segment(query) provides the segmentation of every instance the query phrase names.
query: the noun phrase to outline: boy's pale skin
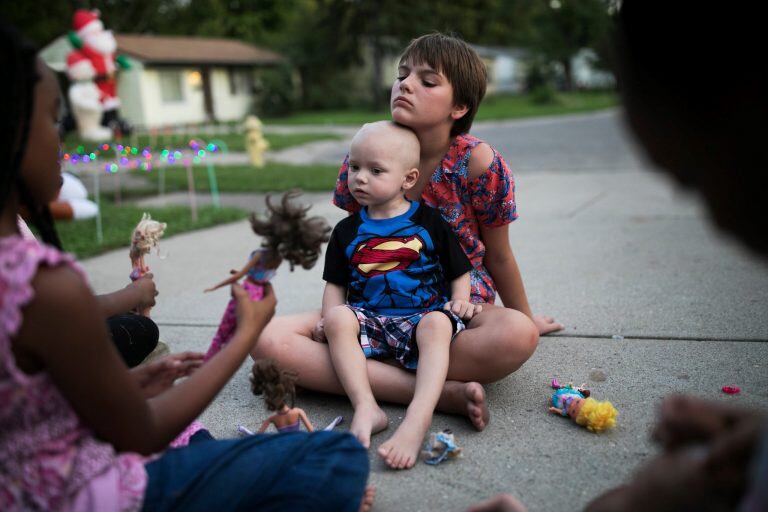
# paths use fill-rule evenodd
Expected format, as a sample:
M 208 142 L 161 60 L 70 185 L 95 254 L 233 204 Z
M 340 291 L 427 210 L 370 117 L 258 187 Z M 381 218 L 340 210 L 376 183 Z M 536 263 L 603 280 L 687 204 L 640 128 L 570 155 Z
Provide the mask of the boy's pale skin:
M 418 179 L 419 143 L 413 133 L 390 122 L 380 122 L 364 126 L 353 139 L 349 159 L 348 185 L 353 197 L 366 208 L 369 216 L 374 219 L 392 218 L 408 211 L 410 205 L 404 193 L 413 187 Z M 410 469 L 415 463 L 425 434 L 431 423 L 432 415 L 440 397 L 447 376 L 452 326 L 450 319 L 441 312 L 430 312 L 421 320 L 416 329 L 416 340 L 419 350 L 419 361 L 413 398 L 407 410 L 405 418 L 392 437 L 378 449 L 378 453 L 393 469 Z M 386 429 L 389 419 L 376 402 L 370 385 L 365 357 L 358 342 L 360 327 L 357 317 L 345 304 L 346 288 L 327 282 L 323 299 L 324 327 L 336 373 L 355 410 L 350 430 L 365 447 L 369 447 L 371 434 Z M 469 272 L 451 282 L 451 300 L 444 306 L 468 321 L 482 308 L 470 303 L 470 289 Z
M 436 408 L 442 412 L 465 415 L 477 430 L 482 430 L 487 426 L 490 416 L 482 383 L 498 381 L 516 370 L 534 353 L 539 335 L 562 329 L 551 317 L 532 315 L 515 257 L 510 247 L 508 225 L 492 228 L 480 227 L 480 234 L 487 251 L 483 263 L 493 278 L 505 308 L 488 304 L 451 343 L 448 375 Z M 407 198 L 418 200 L 440 161 L 448 150 L 453 138 L 450 133 L 454 121 L 467 113 L 467 108 L 454 102 L 453 88 L 444 74 L 423 63 L 406 62 L 399 70 L 391 91 L 392 120 L 414 130 L 420 142 L 419 175 L 414 186 L 407 191 Z M 267 327 L 252 354 L 254 358 L 270 357 L 299 373 L 298 385 L 318 391 L 339 394 L 344 391 L 334 370 L 327 345 L 320 343 L 322 328 L 320 311 L 277 317 Z M 411 402 L 416 388 L 416 377 L 411 373 L 379 361 L 367 360 L 367 367 L 372 391 L 378 400 L 407 404 Z M 487 170 L 493 159 L 493 150 L 486 144 L 478 144 L 469 157 L 469 179 L 475 179 Z

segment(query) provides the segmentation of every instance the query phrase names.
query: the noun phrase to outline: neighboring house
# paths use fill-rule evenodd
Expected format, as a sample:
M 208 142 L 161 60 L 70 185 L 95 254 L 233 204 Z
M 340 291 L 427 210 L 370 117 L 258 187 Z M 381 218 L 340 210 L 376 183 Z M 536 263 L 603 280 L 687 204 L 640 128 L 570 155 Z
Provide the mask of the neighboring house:
M 250 112 L 259 69 L 279 65 L 284 59 L 279 54 L 237 40 L 197 37 L 116 34 L 118 53 L 130 58 L 132 69 L 119 71 L 118 92 L 121 102 L 120 114 L 134 125 L 149 128 L 171 125 L 240 120 Z M 41 58 L 51 67 L 65 77 L 66 59 L 72 47 L 65 35 L 56 39 L 41 51 Z M 62 79 L 63 85 L 69 81 Z
M 524 91 L 527 71 L 527 62 L 530 54 L 523 49 L 511 48 L 488 47 L 476 45 L 471 45 L 486 64 L 488 72 L 487 94 L 508 93 L 520 93 Z
M 584 48 L 577 53 L 571 60 L 571 67 L 574 87 L 578 89 L 605 89 L 615 87 L 616 81 L 613 74 L 596 68 L 595 63 L 598 59 L 597 55 L 592 49 Z
M 518 93 L 523 92 L 525 85 L 525 78 L 527 70 L 526 60 L 529 54 L 524 50 L 513 48 L 511 49 L 471 45 L 478 53 L 488 68 L 487 94 L 506 93 Z M 399 60 L 399 54 L 387 54 L 382 61 L 382 88 L 389 90 L 397 74 L 397 67 Z M 372 73 L 370 51 L 365 51 L 362 69 L 363 74 Z

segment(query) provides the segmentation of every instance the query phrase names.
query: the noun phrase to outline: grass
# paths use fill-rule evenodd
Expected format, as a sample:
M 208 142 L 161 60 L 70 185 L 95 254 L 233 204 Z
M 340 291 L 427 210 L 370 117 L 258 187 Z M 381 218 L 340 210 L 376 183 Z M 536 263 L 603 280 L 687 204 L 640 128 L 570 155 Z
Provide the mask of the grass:
M 511 119 L 594 111 L 609 108 L 618 104 L 618 97 L 614 91 L 577 91 L 579 92 L 558 93 L 554 102 L 546 104 L 537 103 L 530 95 L 497 95 L 487 97 L 482 103 L 475 120 L 488 120 Z M 265 119 L 265 124 L 306 125 L 356 125 L 377 120 L 390 118 L 389 110 L 374 111 L 362 109 L 336 110 L 299 112 L 286 117 Z
M 164 237 L 185 232 L 204 228 L 227 222 L 237 221 L 246 217 L 248 213 L 242 209 L 227 207 L 216 209 L 211 206 L 198 207 L 198 222 L 192 223 L 188 206 L 148 207 L 137 207 L 128 205 L 118 206 L 103 200 L 101 204 L 104 241 L 100 246 L 96 242 L 96 219 L 57 222 L 56 228 L 61 238 L 64 249 L 75 254 L 79 260 L 117 248 L 129 246 L 129 240 L 133 229 L 140 219 L 143 212 L 149 212 L 153 218 L 168 224 Z M 126 276 L 129 265 L 126 250 Z
M 566 114 L 601 110 L 618 105 L 618 98 L 615 92 L 609 91 L 584 91 L 586 92 L 556 93 L 554 101 L 550 103 L 537 103 L 528 95 L 501 95 L 488 97 L 481 105 L 476 116 L 476 120 L 497 120 Z
M 229 152 L 241 152 L 245 150 L 245 139 L 243 134 L 235 134 L 200 135 L 188 134 L 178 134 L 158 135 L 153 144 L 150 135 L 137 135 L 135 143 L 138 147 L 152 146 L 157 148 L 168 147 L 177 148 L 186 144 L 192 138 L 198 139 L 208 142 L 215 140 L 224 142 Z M 342 137 L 332 134 L 304 133 L 296 133 L 294 134 L 266 134 L 265 137 L 270 145 L 270 150 L 279 150 L 306 143 L 321 140 L 334 140 Z M 84 142 L 79 139 L 76 133 L 71 132 L 64 139 L 62 144 L 65 152 L 75 152 L 81 144 L 85 150 L 90 151 L 96 148 L 99 144 L 92 142 Z M 128 136 L 122 143 L 126 144 L 135 144 Z
M 296 187 L 309 191 L 331 191 L 334 187 L 340 165 L 308 165 L 300 166 L 271 162 L 259 170 L 249 166 L 216 166 L 217 183 L 220 192 L 250 193 L 280 191 Z M 187 190 L 187 179 L 185 167 L 170 167 L 165 169 L 165 192 Z M 196 190 L 202 192 L 210 192 L 209 180 L 206 167 L 192 167 Z M 147 179 L 150 186 L 142 191 L 142 195 L 158 193 L 159 170 L 155 169 L 150 173 L 131 171 Z

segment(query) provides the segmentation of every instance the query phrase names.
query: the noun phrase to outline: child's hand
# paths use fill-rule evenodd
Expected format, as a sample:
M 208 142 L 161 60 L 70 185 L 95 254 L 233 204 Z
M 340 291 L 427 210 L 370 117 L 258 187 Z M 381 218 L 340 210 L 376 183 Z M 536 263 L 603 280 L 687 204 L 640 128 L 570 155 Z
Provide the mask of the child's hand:
M 137 291 L 138 299 L 138 303 L 136 304 L 136 308 L 141 311 L 153 307 L 156 303 L 155 298 L 159 293 L 154 282 L 152 273 L 147 273 L 127 286 L 132 287 Z
M 327 341 L 326 336 L 324 330 L 324 321 L 322 316 L 315 325 L 312 330 L 311 336 L 314 341 L 321 343 L 326 343 Z
M 471 505 L 467 512 L 526 512 L 527 508 L 517 499 L 513 496 L 509 494 L 498 494 L 482 502 Z
M 554 332 L 559 331 L 564 329 L 564 325 L 555 321 L 553 317 L 541 315 L 534 315 L 533 320 L 538 330 L 540 335 L 545 335 Z
M 253 301 L 250 298 L 247 291 L 239 284 L 233 284 L 231 288 L 233 297 L 236 299 L 236 311 L 238 330 L 243 329 L 248 329 L 253 331 L 251 334 L 255 336 L 259 334 L 261 330 L 267 324 L 274 314 L 277 301 L 272 286 L 268 283 L 264 283 L 263 288 L 264 292 L 261 300 Z
M 202 365 L 204 356 L 200 353 L 189 352 L 169 355 L 157 361 L 141 365 L 131 370 L 132 374 L 146 398 L 151 398 L 160 394 L 171 387 L 176 380 L 189 375 Z
M 463 320 L 469 320 L 482 311 L 482 306 L 478 304 L 474 304 L 465 300 L 460 299 L 456 300 L 450 301 L 445 304 L 443 309 L 452 312 L 458 316 Z

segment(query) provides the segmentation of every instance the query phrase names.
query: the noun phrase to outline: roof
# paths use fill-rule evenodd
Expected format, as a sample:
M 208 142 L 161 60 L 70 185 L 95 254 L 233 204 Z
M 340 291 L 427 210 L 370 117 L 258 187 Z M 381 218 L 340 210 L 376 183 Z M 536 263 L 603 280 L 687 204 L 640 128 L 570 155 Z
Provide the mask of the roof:
M 254 65 L 273 64 L 283 61 L 283 57 L 279 54 L 241 41 L 228 39 L 178 36 L 163 36 L 132 34 L 115 34 L 119 53 L 124 54 L 149 64 L 199 64 Z

